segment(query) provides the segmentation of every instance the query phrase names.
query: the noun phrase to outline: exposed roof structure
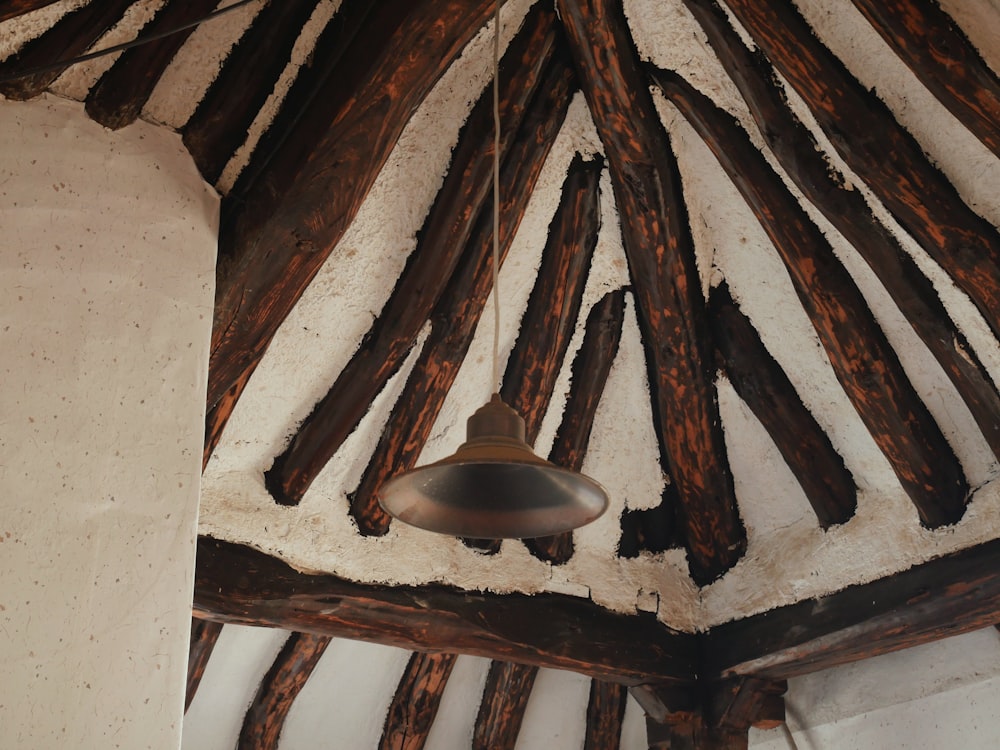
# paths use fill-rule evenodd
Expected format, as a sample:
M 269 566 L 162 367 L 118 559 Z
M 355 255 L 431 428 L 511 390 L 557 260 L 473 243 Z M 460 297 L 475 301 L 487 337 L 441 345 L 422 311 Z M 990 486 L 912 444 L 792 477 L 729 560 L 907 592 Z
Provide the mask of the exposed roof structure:
M 744 747 L 749 725 L 780 722 L 786 678 L 1000 622 L 1000 69 L 999 10 L 989 1 L 670 0 L 510 0 L 502 7 L 500 86 L 501 395 L 523 415 L 537 453 L 601 480 L 612 496 L 612 510 L 591 526 L 560 537 L 505 541 L 448 539 L 393 523 L 377 504 L 376 491 L 391 475 L 450 453 L 460 441 L 465 418 L 489 396 L 493 135 L 490 86 L 494 4 L 486 0 L 255 0 L 200 23 L 218 2 L 18 0 L 0 8 L 0 93 L 12 100 L 54 94 L 83 101 L 89 117 L 113 130 L 142 118 L 178 131 L 204 177 L 223 195 L 206 428 L 189 699 L 225 623 L 278 626 L 296 632 L 279 650 L 242 723 L 239 748 L 277 748 L 285 716 L 333 638 L 352 638 L 413 650 L 388 710 L 380 747 L 422 748 L 458 653 L 493 659 L 474 730 L 474 747 L 512 747 L 539 666 L 592 676 L 586 748 L 617 747 L 628 688 L 647 714 L 650 747 Z M 56 64 L 97 48 L 157 36 L 124 52 L 70 65 Z

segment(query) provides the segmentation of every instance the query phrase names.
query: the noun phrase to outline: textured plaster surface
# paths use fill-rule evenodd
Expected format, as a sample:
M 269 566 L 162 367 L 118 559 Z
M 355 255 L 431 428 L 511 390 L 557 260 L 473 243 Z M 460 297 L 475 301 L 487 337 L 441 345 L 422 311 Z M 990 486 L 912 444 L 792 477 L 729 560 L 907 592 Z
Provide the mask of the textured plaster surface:
M 180 740 L 199 489 L 207 357 L 213 292 L 218 197 L 199 177 L 177 136 L 142 122 L 113 135 L 85 117 L 79 104 L 47 97 L 23 105 L 0 101 L 0 381 L 0 664 L 0 746 L 7 748 L 176 748 Z

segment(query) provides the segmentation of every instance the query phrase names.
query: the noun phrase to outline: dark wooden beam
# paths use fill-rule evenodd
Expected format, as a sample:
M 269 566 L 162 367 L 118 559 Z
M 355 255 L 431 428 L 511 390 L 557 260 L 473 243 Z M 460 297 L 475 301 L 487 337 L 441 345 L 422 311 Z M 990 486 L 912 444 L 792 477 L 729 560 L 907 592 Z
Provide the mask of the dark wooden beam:
M 383 535 L 388 531 L 390 518 L 377 503 L 376 492 L 387 479 L 415 465 L 468 350 L 492 286 L 492 217 L 488 211 L 481 213 L 455 273 L 431 316 L 431 330 L 404 388 L 394 407 L 380 440 L 357 489 L 351 496 L 351 513 L 363 535 Z M 540 86 L 538 95 L 531 103 L 520 133 L 515 139 L 510 154 L 501 167 L 500 255 L 503 262 L 523 215 L 546 158 L 563 122 L 575 88 L 573 74 L 565 53 L 555 57 Z
M 537 667 L 494 661 L 489 670 L 473 733 L 472 750 L 514 750 L 527 704 L 537 673 Z
M 290 635 L 260 684 L 254 698 L 245 715 L 236 750 L 275 750 L 278 746 L 278 740 L 286 718 L 294 700 L 302 690 L 332 639 L 325 636 L 295 632 Z
M 456 660 L 457 655 L 444 653 L 434 654 L 414 652 L 411 656 L 388 710 L 379 750 L 422 750 L 425 744 L 439 707 L 442 695 Z
M 85 100 L 85 109 L 92 119 L 111 129 L 119 129 L 135 121 L 173 57 L 197 27 L 191 27 L 156 40 L 125 50 L 91 89 Z M 143 33 L 151 35 L 176 28 L 204 17 L 218 6 L 217 0 L 169 0 L 144 28 Z
M 414 110 L 492 11 L 492 0 L 386 0 L 373 23 L 364 24 L 340 55 L 344 64 L 336 66 L 337 74 L 320 81 L 307 109 L 276 119 L 269 132 L 276 132 L 274 148 L 257 149 L 247 169 L 254 179 L 237 187 L 224 201 L 212 342 L 207 403 L 209 410 L 260 361 L 274 334 L 350 224 Z M 221 424 L 226 418 L 219 414 L 214 421 Z
M 876 218 L 861 192 L 848 187 L 849 181 L 835 169 L 821 152 L 814 138 L 790 108 L 770 63 L 758 49 L 751 51 L 743 44 L 720 7 L 712 0 L 684 0 L 687 6 L 702 25 L 712 47 L 745 99 L 761 134 L 786 173 L 803 193 L 866 260 L 917 334 L 939 362 L 965 402 L 995 454 L 1000 458 L 1000 394 L 985 368 L 963 334 L 951 320 L 933 285 L 884 224 Z
M 625 305 L 625 290 L 620 289 L 606 294 L 593 307 L 587 317 L 583 341 L 573 361 L 571 384 L 561 422 L 547 460 L 577 472 L 582 468 L 598 404 L 603 394 L 609 373 L 617 353 L 623 325 Z M 574 552 L 572 531 L 562 534 L 525 540 L 525 544 L 535 556 L 558 565 L 567 562 Z
M 447 175 L 418 237 L 417 246 L 409 258 L 389 298 L 359 348 L 325 396 L 316 405 L 265 477 L 268 489 L 280 504 L 297 504 L 320 471 L 367 412 L 373 398 L 399 368 L 448 283 L 490 193 L 493 159 L 491 88 L 481 95 L 460 135 Z M 500 80 L 501 154 L 509 150 L 532 97 L 555 50 L 559 31 L 552 11 L 538 5 L 503 57 Z
M 991 626 L 1000 618 L 1000 540 L 995 540 L 915 566 L 897 574 L 712 628 L 704 639 L 705 677 L 745 675 L 776 679 L 785 679 Z
M 4 21 L 47 6 L 57 1 L 55 0 L 7 0 L 0 5 L 0 22 Z
M 92 2 L 68 13 L 41 35 L 30 41 L 16 53 L 0 63 L 0 93 L 9 99 L 26 100 L 39 95 L 57 78 L 62 74 L 67 66 L 58 67 L 27 75 L 10 80 L 6 79 L 19 73 L 49 66 L 55 61 L 73 58 L 83 53 L 110 28 L 119 21 L 127 8 L 132 4 L 132 0 L 113 0 L 109 2 Z
M 209 660 L 222 629 L 221 623 L 192 618 L 191 625 L 185 706 L 185 712 L 190 705 L 195 695 Z
M 789 0 L 761 3 L 756 0 L 730 0 L 727 5 L 782 75 L 806 102 L 818 123 L 850 168 L 862 179 L 897 220 L 973 301 L 996 336 L 1000 336 L 1000 232 L 968 207 L 945 176 L 929 160 L 913 137 L 898 123 L 889 109 L 874 93 L 865 89 L 834 54 L 817 39 L 808 24 Z
M 650 614 L 625 615 L 608 612 L 586 600 L 557 594 L 503 595 L 461 591 L 437 586 L 382 586 L 349 582 L 331 575 L 307 575 L 294 570 L 281 561 L 246 547 L 203 537 L 198 542 L 194 607 L 196 616 L 217 621 L 280 627 L 322 635 L 356 639 L 433 653 L 464 653 L 538 666 L 575 671 L 626 684 L 657 682 L 688 684 L 696 678 L 697 637 L 670 630 Z
M 742 313 L 732 298 L 727 285 L 724 281 L 710 292 L 708 307 L 719 364 L 725 371 L 736 392 L 751 410 L 768 433 L 805 493 L 822 527 L 846 522 L 853 516 L 857 503 L 857 489 L 853 478 L 825 432 L 802 402 L 789 378 L 766 349 L 750 321 Z
M 265 4 L 246 31 L 227 56 L 215 78 L 182 130 L 183 141 L 205 179 L 212 183 L 216 182 L 230 158 L 245 139 L 249 128 L 273 90 L 275 84 L 288 64 L 294 44 L 317 4 L 317 0 L 287 0 Z M 353 30 L 374 3 L 370 0 L 357 0 L 344 3 L 335 16 L 337 24 L 343 26 L 347 22 Z M 347 45 L 341 44 L 334 48 L 341 52 Z
M 922 523 L 932 528 L 957 522 L 965 512 L 969 489 L 960 464 L 929 411 L 914 390 L 887 339 L 868 308 L 865 299 L 823 235 L 751 141 L 737 121 L 676 74 L 651 68 L 650 76 L 704 140 L 756 216 L 784 262 L 801 303 L 813 325 L 841 385 L 917 509 Z
M 611 0 L 558 1 L 557 6 L 570 42 L 582 88 L 607 155 L 637 307 L 638 321 L 647 353 L 656 429 L 677 490 L 691 574 L 700 585 L 710 582 L 734 565 L 745 549 L 746 537 L 738 512 L 714 390 L 703 299 L 677 166 L 666 133 L 656 113 L 620 3 Z
M 628 693 L 623 685 L 592 679 L 586 715 L 586 731 L 583 750 L 618 750 L 620 746 L 621 734 Z
M 950 111 L 996 155 L 1000 158 L 1000 80 L 961 30 L 935 0 L 854 0 L 855 5 L 907 66 L 914 72 L 921 81 Z

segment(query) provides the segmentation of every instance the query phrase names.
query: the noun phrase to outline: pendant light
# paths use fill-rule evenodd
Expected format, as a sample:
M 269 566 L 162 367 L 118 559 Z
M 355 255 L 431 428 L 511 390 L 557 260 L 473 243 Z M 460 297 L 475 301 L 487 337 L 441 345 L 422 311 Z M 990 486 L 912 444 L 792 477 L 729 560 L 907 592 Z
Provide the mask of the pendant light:
M 481 539 L 526 538 L 552 535 L 585 525 L 600 516 L 608 507 L 608 496 L 600 484 L 586 476 L 555 465 L 535 455 L 525 441 L 525 421 L 496 394 L 467 420 L 467 439 L 454 454 L 435 463 L 400 474 L 386 482 L 378 492 L 379 503 L 386 512 L 405 523 L 437 533 Z M 494 309 L 493 354 L 493 383 L 499 385 L 499 329 L 500 315 L 498 277 L 499 255 L 499 139 L 500 128 L 498 84 L 500 9 L 498 0 L 494 16 L 493 59 L 493 118 L 494 122 L 493 185 L 493 255 L 492 262 Z

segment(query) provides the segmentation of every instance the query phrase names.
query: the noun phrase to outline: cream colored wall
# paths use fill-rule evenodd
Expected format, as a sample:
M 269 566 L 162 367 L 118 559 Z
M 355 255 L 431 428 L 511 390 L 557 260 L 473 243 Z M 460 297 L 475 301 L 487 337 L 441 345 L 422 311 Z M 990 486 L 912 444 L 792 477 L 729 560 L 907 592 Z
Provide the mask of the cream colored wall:
M 140 122 L 114 134 L 89 120 L 79 103 L 47 97 L 30 103 L 0 102 L 0 631 L 0 747 L 43 749 L 176 748 L 180 745 L 199 489 L 204 400 L 213 295 L 218 196 L 203 183 L 176 135 Z

